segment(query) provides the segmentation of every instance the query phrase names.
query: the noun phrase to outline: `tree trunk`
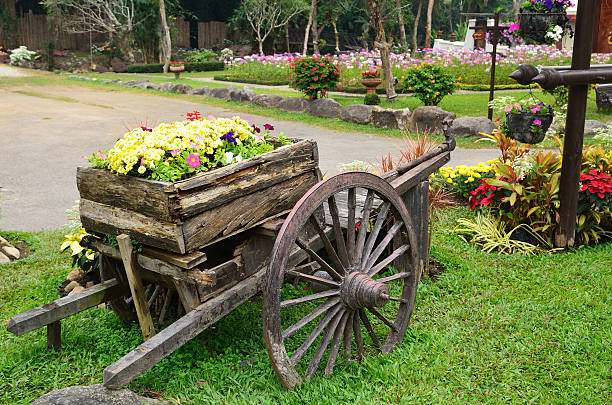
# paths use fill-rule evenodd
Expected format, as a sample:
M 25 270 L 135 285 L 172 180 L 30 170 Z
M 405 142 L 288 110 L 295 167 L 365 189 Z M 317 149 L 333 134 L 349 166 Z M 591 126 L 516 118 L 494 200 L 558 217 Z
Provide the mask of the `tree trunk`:
M 416 51 L 417 47 L 417 40 L 418 26 L 421 14 L 422 7 L 423 3 L 423 0 L 419 0 L 419 3 L 416 16 L 415 18 L 413 32 L 412 39 L 413 51 Z
M 403 17 L 402 9 L 401 0 L 396 0 L 396 6 L 398 13 L 398 21 L 400 32 L 400 40 L 401 46 L 405 49 L 407 46 L 407 41 L 406 34 Z
M 305 31 L 304 37 L 303 52 L 303 56 L 307 55 L 308 44 L 310 31 L 312 25 L 313 19 L 313 14 L 315 9 L 316 11 L 317 4 L 317 0 L 311 0 L 311 4 L 308 21 Z
M 120 50 L 122 55 L 125 55 L 130 63 L 134 63 L 135 59 L 131 46 L 131 31 L 126 30 L 121 32 L 119 43 Z
M 336 52 L 340 52 L 339 45 L 339 36 L 337 28 L 337 23 L 335 19 L 332 19 L 331 23 L 333 27 L 334 31 L 335 41 L 335 48 Z
M 319 39 L 319 34 L 320 32 L 318 28 L 317 14 L 317 9 L 315 8 L 313 12 L 313 18 L 311 26 L 312 36 L 313 50 L 313 54 L 320 54 L 319 45 L 318 43 Z
M 165 7 L 165 0 L 159 0 L 159 8 L 161 20 L 162 30 L 160 41 L 161 55 L 164 66 L 163 67 L 163 72 L 166 73 L 168 72 L 168 67 L 170 62 L 171 54 L 171 39 L 170 34 L 169 27 L 167 23 Z
M 432 18 L 432 14 L 434 3 L 435 0 L 428 0 L 427 17 L 426 33 L 425 44 L 425 48 L 430 48 L 431 46 L 431 38 Z
M 259 47 L 259 54 L 264 56 L 263 45 L 264 40 L 263 40 L 258 37 L 257 39 Z
M 290 46 L 289 30 L 288 25 L 290 24 L 286 24 L 284 28 L 285 30 L 286 51 L 287 53 L 291 53 Z
M 397 96 L 394 87 L 394 80 L 391 72 L 390 57 L 390 48 L 389 44 L 386 40 L 386 35 L 384 29 L 384 24 L 380 9 L 381 7 L 381 0 L 368 0 L 371 13 L 371 21 L 374 26 L 376 38 L 374 46 L 379 48 L 383 73 L 386 92 L 388 100 L 393 101 Z
M 520 10 L 521 0 L 513 0 L 513 15 L 515 20 L 519 19 L 518 18 L 519 10 Z

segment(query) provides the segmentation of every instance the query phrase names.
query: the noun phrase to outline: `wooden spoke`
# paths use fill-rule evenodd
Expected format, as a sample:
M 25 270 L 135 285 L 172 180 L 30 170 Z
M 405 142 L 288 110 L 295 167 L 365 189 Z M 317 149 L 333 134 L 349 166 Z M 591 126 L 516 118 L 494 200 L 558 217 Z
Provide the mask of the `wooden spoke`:
M 340 284 L 334 281 L 327 279 L 291 270 L 287 270 L 286 274 L 294 277 L 312 281 L 331 287 L 335 288 L 339 288 Z
M 344 329 L 344 335 L 343 339 L 344 343 L 344 354 L 347 359 L 350 359 L 352 347 L 353 320 L 354 315 L 355 317 L 355 312 L 351 311 L 347 320 L 346 325 Z
M 287 328 L 282 334 L 283 339 L 286 339 L 290 337 L 303 327 L 332 307 L 340 302 L 340 298 L 332 298 L 318 306 L 315 310 L 304 317 L 299 321 L 295 324 Z
M 331 376 L 338 353 L 340 347 L 341 341 L 346 324 L 349 316 L 349 312 L 344 312 L 339 325 L 335 330 L 328 358 L 327 364 L 325 370 L 325 376 L 327 377 Z
M 369 223 L 370 210 L 371 210 L 374 198 L 374 190 L 368 190 L 364 205 L 360 222 L 360 226 L 359 231 L 357 236 L 356 245 L 354 251 L 353 264 L 360 264 L 362 257 L 363 249 L 365 241 L 367 230 Z
M 403 253 L 409 249 L 409 245 L 403 245 L 397 249 L 389 256 L 372 268 L 368 273 L 371 277 L 375 275 L 379 272 Z
M 361 331 L 361 326 L 359 320 L 360 317 L 355 313 L 354 312 L 353 319 L 353 331 L 357 345 L 358 351 L 358 359 L 360 362 L 364 355 L 364 346 L 363 339 Z
M 148 307 L 150 308 L 153 303 L 158 296 L 161 291 L 161 286 L 157 285 L 154 290 L 151 296 L 148 301 Z
M 347 272 L 344 266 L 341 262 L 331 242 L 322 228 L 317 219 L 312 216 L 309 219 L 309 221 L 316 231 L 324 244 L 325 250 L 330 258 L 338 273 L 343 274 Z
M 347 227 L 347 243 L 346 243 L 350 262 L 353 263 L 354 261 L 355 237 L 355 230 L 356 222 L 355 224 L 356 201 L 356 189 L 351 187 L 348 191 L 348 197 L 347 206 L 348 210 Z
M 364 268 L 365 264 L 368 260 L 371 252 L 377 239 L 381 229 L 385 222 L 390 207 L 390 203 L 386 202 L 381 205 L 381 208 L 379 212 L 373 229 L 368 237 L 367 241 L 365 245 L 364 250 L 362 257 L 361 267 Z
M 386 294 L 383 294 L 383 297 L 389 300 L 398 302 L 402 303 L 406 303 L 409 301 L 407 300 L 402 298 L 390 296 Z
M 307 339 L 303 342 L 301 346 L 295 351 L 290 359 L 291 364 L 295 365 L 303 356 L 322 331 L 330 322 L 334 317 L 341 309 L 341 305 L 338 305 L 331 309 L 330 309 L 311 332 Z
M 162 324 L 165 319 L 166 314 L 172 300 L 173 299 L 174 291 L 173 289 L 168 289 L 166 293 L 166 295 L 158 320 L 158 324 Z
M 379 311 L 374 308 L 368 306 L 368 310 L 386 325 L 390 328 L 395 332 L 397 332 L 397 329 L 395 325 L 390 321 L 383 316 Z
M 349 269 L 350 263 L 342 229 L 341 227 L 339 214 L 337 205 L 335 195 L 333 195 L 328 198 L 328 203 L 330 214 L 332 218 L 336 244 L 339 256 L 345 269 Z
M 342 277 L 326 262 L 315 252 L 311 249 L 303 242 L 298 238 L 297 238 L 295 242 L 300 248 L 307 252 L 309 256 L 321 266 L 333 279 L 337 281 L 341 281 Z
M 394 275 L 382 278 L 376 279 L 376 281 L 383 283 L 403 278 L 405 278 L 409 277 L 410 273 L 406 272 L 395 273 Z
M 370 257 L 364 258 L 365 263 L 362 268 L 363 268 L 364 272 L 368 272 L 370 269 L 378 259 L 385 249 L 393 239 L 397 233 L 401 228 L 403 226 L 403 222 L 399 221 L 397 223 L 396 221 L 387 234 L 376 248 L 372 253 Z
M 283 301 L 280 302 L 280 308 L 285 308 L 291 306 L 318 299 L 331 297 L 336 296 L 340 294 L 340 290 L 333 290 L 331 291 L 325 291 L 302 297 Z
M 363 309 L 359 309 L 359 316 L 367 331 L 371 338 L 373 343 L 376 348 L 380 350 L 381 346 L 380 342 L 376 335 L 372 326 L 367 316 L 367 315 Z
M 305 373 L 305 378 L 310 378 L 316 371 L 318 367 L 323 355 L 333 336 L 343 315 L 343 310 L 337 314 L 330 323 L 328 328 L 323 338 L 320 342 L 314 355 L 309 364 Z
M 301 273 L 312 274 L 316 271 L 322 267 L 316 262 L 310 262 L 305 264 L 297 266 L 292 269 L 292 271 Z

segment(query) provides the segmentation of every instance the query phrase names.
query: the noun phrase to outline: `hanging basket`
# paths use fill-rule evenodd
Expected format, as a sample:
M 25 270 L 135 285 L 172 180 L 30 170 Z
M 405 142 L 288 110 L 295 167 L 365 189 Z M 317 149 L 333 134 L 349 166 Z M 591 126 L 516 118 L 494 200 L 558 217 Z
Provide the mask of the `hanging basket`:
M 518 15 L 520 28 L 519 31 L 520 35 L 524 38 L 528 38 L 540 44 L 547 44 L 546 35 L 549 30 L 550 25 L 558 25 L 564 28 L 567 24 L 567 18 L 566 13 L 546 13 L 530 12 L 521 10 Z
M 553 114 L 544 114 L 522 113 L 518 114 L 508 113 L 506 115 L 506 123 L 508 130 L 508 136 L 520 142 L 530 144 L 535 144 L 541 142 L 544 138 L 546 133 L 553 121 Z M 542 132 L 537 133 L 532 132 L 531 127 L 536 119 L 541 121 Z

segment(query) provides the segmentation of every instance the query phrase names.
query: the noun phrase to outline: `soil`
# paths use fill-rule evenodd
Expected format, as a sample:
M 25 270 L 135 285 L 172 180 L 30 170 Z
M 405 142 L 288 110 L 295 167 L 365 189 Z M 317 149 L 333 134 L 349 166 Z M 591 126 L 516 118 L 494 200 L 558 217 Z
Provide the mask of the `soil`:
M 429 271 L 428 275 L 432 282 L 436 282 L 440 275 L 446 272 L 447 270 L 443 264 L 434 259 L 430 258 L 428 266 L 429 267 Z

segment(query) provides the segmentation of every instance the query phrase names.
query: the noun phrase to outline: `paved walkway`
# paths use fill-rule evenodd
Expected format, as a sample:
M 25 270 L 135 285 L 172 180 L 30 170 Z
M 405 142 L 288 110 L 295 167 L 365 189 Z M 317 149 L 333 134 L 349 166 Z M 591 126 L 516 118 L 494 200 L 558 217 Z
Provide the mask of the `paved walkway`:
M 181 100 L 169 99 L 153 95 L 135 94 L 113 91 L 100 91 L 78 86 L 25 87 L 0 90 L 0 120 L 3 124 L 0 130 L 0 183 L 2 187 L 0 229 L 31 231 L 59 228 L 66 223 L 65 210 L 73 206 L 79 197 L 75 182 L 75 168 L 80 165 L 88 165 L 83 156 L 95 151 L 109 149 L 128 129 L 143 124 L 151 126 L 161 122 L 184 119 L 185 113 L 196 109 L 206 114 L 221 116 L 239 115 L 230 110 Z M 358 133 L 346 133 L 315 127 L 298 122 L 270 119 L 240 112 L 241 117 L 250 119 L 259 124 L 270 123 L 289 136 L 316 140 L 320 151 L 320 167 L 325 174 L 337 173 L 338 164 L 359 160 L 376 163 L 382 155 L 391 152 L 397 155 L 398 139 Z M 495 150 L 459 150 L 453 153 L 452 164 L 472 164 L 493 158 L 497 154 Z

